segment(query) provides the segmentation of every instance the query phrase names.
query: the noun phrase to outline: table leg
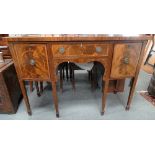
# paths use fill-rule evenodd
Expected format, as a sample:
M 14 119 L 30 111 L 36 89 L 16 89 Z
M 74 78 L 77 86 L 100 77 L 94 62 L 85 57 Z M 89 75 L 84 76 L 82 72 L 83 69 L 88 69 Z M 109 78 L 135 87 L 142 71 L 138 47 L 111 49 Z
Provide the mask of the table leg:
M 43 85 L 43 81 L 41 81 L 40 84 L 40 92 L 43 93 L 43 88 L 44 90 Z
M 102 88 L 103 92 L 102 90 L 102 108 L 101 115 L 104 115 L 106 102 L 106 98 L 108 93 L 109 79 L 108 80 L 104 80 L 105 84 L 104 82 L 104 88 Z
M 130 109 L 131 101 L 133 97 L 136 85 L 138 77 L 137 75 L 134 79 L 133 77 L 133 81 L 132 81 L 130 90 L 128 99 L 127 103 L 126 110 L 129 110 Z
M 28 114 L 31 115 L 32 115 L 32 112 L 30 106 L 29 101 L 26 90 L 25 86 L 24 81 L 19 80 L 21 81 L 19 81 L 21 89 L 25 103 L 27 110 Z
M 59 117 L 59 113 L 58 104 L 57 92 L 56 87 L 56 82 L 54 81 L 52 81 L 52 92 L 54 104 L 56 112 L 56 117 Z

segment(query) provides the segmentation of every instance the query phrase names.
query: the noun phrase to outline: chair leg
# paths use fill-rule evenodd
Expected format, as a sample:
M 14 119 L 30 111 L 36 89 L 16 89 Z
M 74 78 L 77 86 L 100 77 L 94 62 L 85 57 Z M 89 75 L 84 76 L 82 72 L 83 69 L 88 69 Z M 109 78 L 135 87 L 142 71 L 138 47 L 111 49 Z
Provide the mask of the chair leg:
M 91 88 L 93 92 L 93 73 L 91 69 L 90 74 L 90 76 Z
M 95 89 L 95 77 L 96 79 L 94 69 L 92 69 L 91 72 L 91 87 L 93 92 Z
M 152 52 L 155 52 L 155 51 L 151 50 L 150 51 L 144 63 L 144 65 L 151 65 L 149 66 L 153 67 L 155 66 L 149 63 L 149 59 L 151 58 L 152 54 Z
M 95 73 L 93 73 L 93 75 L 92 86 L 93 90 L 92 88 L 93 92 L 95 89 Z
M 69 67 L 70 75 L 70 81 L 72 78 L 72 70 L 71 63 L 69 63 Z
M 43 93 L 43 82 L 41 80 L 40 85 L 40 92 Z
M 60 88 L 61 94 L 63 91 L 63 81 L 62 68 L 60 68 Z
M 75 81 L 74 70 L 72 68 L 72 85 L 74 92 L 75 90 Z
M 95 73 L 94 77 L 95 75 L 95 81 L 94 82 L 95 86 L 95 90 L 98 86 L 98 82 L 97 75 L 98 77 L 97 72 L 97 67 L 96 65 L 94 69 L 95 69 L 94 73 L 95 71 L 94 75 Z
M 31 92 L 33 92 L 33 81 L 29 81 L 30 91 Z
M 35 81 L 36 91 L 37 89 L 37 94 L 40 98 L 41 95 L 39 89 L 38 83 L 39 82 Z
M 68 71 L 68 61 L 66 64 L 66 74 L 67 82 L 69 78 Z
M 65 78 L 65 71 L 64 73 L 65 67 L 63 65 L 62 71 L 63 81 Z
M 70 66 L 70 78 L 72 85 L 72 87 L 75 93 L 75 75 L 74 68 L 71 62 L 69 66 Z

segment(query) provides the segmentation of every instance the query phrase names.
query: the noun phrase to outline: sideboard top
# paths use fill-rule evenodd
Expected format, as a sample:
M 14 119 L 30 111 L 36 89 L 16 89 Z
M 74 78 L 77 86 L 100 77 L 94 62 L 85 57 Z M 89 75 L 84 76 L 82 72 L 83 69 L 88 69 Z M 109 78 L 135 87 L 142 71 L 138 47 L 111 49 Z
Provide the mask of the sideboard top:
M 102 34 L 51 34 L 31 35 L 26 35 L 27 34 L 23 35 L 13 36 L 8 37 L 4 37 L 4 41 L 5 40 L 9 42 L 24 41 L 102 41 L 118 40 L 151 40 L 152 38 L 151 36 L 143 35 L 131 35 L 133 36 L 125 35 L 118 35 Z

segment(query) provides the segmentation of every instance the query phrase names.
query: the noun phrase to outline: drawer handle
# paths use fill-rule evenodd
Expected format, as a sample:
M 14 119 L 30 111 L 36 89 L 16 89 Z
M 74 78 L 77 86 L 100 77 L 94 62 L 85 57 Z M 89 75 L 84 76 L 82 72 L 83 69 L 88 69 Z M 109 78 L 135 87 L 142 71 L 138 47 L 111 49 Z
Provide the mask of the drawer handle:
M 97 48 L 96 46 L 96 52 L 99 53 L 102 51 L 102 48 L 98 46 Z
M 29 45 L 25 48 L 27 48 L 29 52 L 31 52 L 35 46 L 36 45 Z
M 129 64 L 129 58 L 127 57 L 125 57 L 123 61 L 124 64 Z
M 35 66 L 36 63 L 34 59 L 30 59 L 30 64 L 31 66 Z
M 65 48 L 64 47 L 60 47 L 59 50 L 59 51 L 62 55 L 65 51 Z

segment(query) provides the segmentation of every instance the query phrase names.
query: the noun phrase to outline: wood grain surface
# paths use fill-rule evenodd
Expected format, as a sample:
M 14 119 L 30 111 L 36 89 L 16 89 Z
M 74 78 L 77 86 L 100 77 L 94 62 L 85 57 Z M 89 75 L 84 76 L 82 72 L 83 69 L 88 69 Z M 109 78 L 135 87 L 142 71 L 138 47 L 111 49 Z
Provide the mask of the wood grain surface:
M 113 36 L 105 35 L 42 35 L 38 36 L 31 36 L 11 37 L 6 39 L 9 43 L 9 45 L 13 58 L 17 72 L 25 102 L 27 108 L 27 112 L 31 115 L 31 110 L 28 98 L 24 84 L 24 80 L 28 80 L 49 81 L 52 83 L 52 91 L 53 99 L 57 118 L 59 115 L 58 100 L 56 83 L 58 79 L 57 76 L 57 69 L 59 65 L 64 62 L 86 63 L 95 61 L 99 62 L 103 65 L 105 69 L 105 73 L 103 77 L 102 99 L 102 103 L 101 114 L 104 114 L 106 107 L 106 99 L 109 89 L 108 89 L 111 84 L 111 80 L 123 79 L 115 83 L 116 88 L 115 90 L 117 91 L 119 87 L 123 86 L 124 79 L 130 77 L 132 81 L 131 84 L 130 93 L 128 98 L 126 110 L 129 110 L 134 93 L 138 76 L 144 55 L 144 51 L 146 44 L 148 40 L 152 39 L 152 37 L 144 35 L 136 36 L 125 36 L 117 35 Z M 122 84 L 119 83 L 122 82 Z
M 112 78 L 121 78 L 130 77 L 134 76 L 138 62 L 141 50 L 142 44 L 142 43 L 127 43 L 122 44 L 116 44 L 114 48 L 114 52 L 112 64 L 111 77 Z
M 18 63 L 20 70 L 20 76 L 22 76 L 22 78 L 33 78 L 49 79 L 48 63 L 47 58 L 47 52 L 46 45 L 44 44 L 15 44 L 14 47 L 16 54 Z

